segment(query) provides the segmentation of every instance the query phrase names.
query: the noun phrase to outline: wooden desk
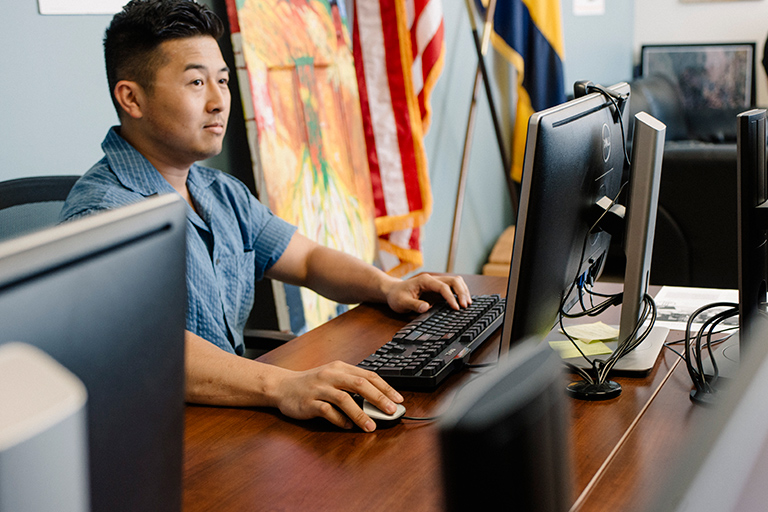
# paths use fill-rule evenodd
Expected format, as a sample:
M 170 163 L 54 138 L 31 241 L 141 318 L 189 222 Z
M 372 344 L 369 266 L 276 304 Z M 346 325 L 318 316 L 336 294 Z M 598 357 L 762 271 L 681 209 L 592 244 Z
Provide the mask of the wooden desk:
M 184 510 L 329 510 L 397 510 L 438 511 L 444 508 L 436 424 L 404 420 L 394 427 L 367 434 L 356 431 L 342 431 L 322 420 L 296 422 L 271 409 L 246 409 L 188 406 L 186 412 L 184 479 Z M 608 479 L 592 480 L 597 475 L 606 475 L 605 465 L 615 460 L 610 456 L 667 379 L 675 359 L 670 354 L 645 378 L 616 378 L 624 390 L 618 398 L 604 402 L 571 401 L 574 478 L 574 502 L 583 494 L 595 497 Z M 363 305 L 261 357 L 262 361 L 297 370 L 306 369 L 338 359 L 356 364 L 384 343 L 409 319 L 381 307 Z M 408 416 L 433 416 L 448 407 L 456 390 L 481 369 L 454 374 L 435 393 L 403 391 Z M 506 293 L 506 278 L 485 276 L 464 276 L 473 294 Z M 497 356 L 499 333 L 473 356 L 473 362 L 493 361 Z M 582 503 L 581 511 L 603 509 Z M 621 484 L 637 487 L 633 476 Z M 614 510 L 627 510 L 619 503 Z M 606 490 L 620 495 L 615 488 Z
M 674 370 L 668 373 L 668 380 L 659 388 L 656 396 L 625 436 L 600 472 L 594 476 L 593 486 L 583 493 L 573 510 L 585 511 L 600 510 L 619 510 L 627 512 L 653 510 L 659 495 L 664 489 L 677 466 L 690 437 L 703 422 L 712 419 L 715 411 L 695 404 L 688 397 L 693 384 L 684 364 L 672 351 L 667 350 L 662 353 L 662 366 Z M 681 332 L 672 332 L 669 337 L 676 336 L 679 340 L 685 335 Z

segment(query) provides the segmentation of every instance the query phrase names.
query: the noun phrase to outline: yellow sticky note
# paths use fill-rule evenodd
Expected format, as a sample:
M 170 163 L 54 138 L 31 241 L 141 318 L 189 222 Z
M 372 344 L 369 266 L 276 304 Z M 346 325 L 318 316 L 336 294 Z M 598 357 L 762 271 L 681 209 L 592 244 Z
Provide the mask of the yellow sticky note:
M 574 342 L 581 349 L 584 355 L 589 356 L 603 355 L 612 353 L 612 350 L 608 346 L 601 342 L 594 342 L 586 343 L 580 340 L 576 340 L 573 342 L 569 340 L 564 340 L 562 341 L 550 341 L 549 343 L 552 348 L 557 351 L 562 359 L 568 359 L 581 356 L 581 354 L 574 345 Z
M 617 341 L 619 333 L 619 329 L 607 325 L 602 322 L 597 322 L 589 324 L 583 324 L 566 326 L 567 334 L 571 337 L 590 343 L 596 341 Z M 563 333 L 562 328 L 559 332 Z

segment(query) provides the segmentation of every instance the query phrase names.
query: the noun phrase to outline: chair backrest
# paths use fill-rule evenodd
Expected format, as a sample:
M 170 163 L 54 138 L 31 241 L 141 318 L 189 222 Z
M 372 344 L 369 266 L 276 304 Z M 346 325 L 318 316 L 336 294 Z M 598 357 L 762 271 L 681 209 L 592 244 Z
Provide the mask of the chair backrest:
M 63 205 L 72 187 L 80 176 L 74 175 L 58 176 L 44 176 L 23 178 L 0 182 L 0 240 L 14 237 L 56 224 Z

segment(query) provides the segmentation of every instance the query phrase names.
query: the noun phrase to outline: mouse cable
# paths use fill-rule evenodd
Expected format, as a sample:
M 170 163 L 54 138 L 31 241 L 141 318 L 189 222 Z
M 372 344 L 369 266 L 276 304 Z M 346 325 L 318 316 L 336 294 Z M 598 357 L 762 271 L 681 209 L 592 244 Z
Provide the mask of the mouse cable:
M 486 374 L 488 372 L 479 372 L 456 389 L 445 409 L 448 410 L 452 407 L 459 395 L 464 389 L 467 386 L 478 378 Z M 413 421 L 425 422 L 438 420 L 445 414 L 443 413 L 437 415 L 425 417 L 418 417 L 403 415 L 401 419 Z M 489 363 L 485 366 L 493 366 L 497 363 Z M 468 364 L 465 368 L 473 369 Z

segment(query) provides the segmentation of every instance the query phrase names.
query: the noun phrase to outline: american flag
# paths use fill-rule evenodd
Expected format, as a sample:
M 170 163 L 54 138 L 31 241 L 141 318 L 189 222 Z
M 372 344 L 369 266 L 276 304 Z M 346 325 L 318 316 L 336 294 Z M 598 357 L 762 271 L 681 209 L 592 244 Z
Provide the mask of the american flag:
M 353 48 L 376 213 L 376 226 L 379 239 L 381 264 L 391 275 L 403 275 L 423 265 L 421 249 L 421 229 L 431 213 L 432 198 L 423 139 L 430 122 L 430 94 L 442 70 L 445 51 L 442 0 L 361 0 L 355 2 L 353 25 Z

